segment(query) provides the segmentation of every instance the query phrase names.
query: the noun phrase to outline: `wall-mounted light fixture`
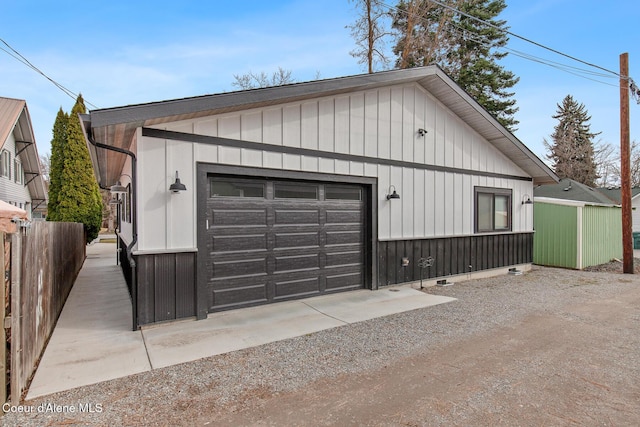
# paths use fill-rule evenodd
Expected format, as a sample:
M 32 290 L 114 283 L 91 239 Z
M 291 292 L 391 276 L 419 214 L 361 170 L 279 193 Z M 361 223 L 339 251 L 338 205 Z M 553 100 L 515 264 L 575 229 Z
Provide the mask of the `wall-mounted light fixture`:
M 533 202 L 528 194 L 524 194 L 522 197 L 522 205 L 528 204 L 532 204 Z
M 110 192 L 115 195 L 120 194 L 124 194 L 128 193 L 128 191 L 126 187 L 122 185 L 120 180 L 119 178 L 115 185 L 110 186 Z M 130 176 L 126 174 L 122 174 L 120 177 L 126 176 L 130 178 L 131 180 Z
M 389 188 L 388 194 L 386 196 L 387 200 L 394 199 L 400 199 L 400 195 L 397 193 L 394 185 L 391 185 Z M 391 190 L 393 187 L 393 193 Z
M 417 132 L 421 137 L 427 134 L 427 130 L 426 130 L 423 128 L 419 128 L 417 131 Z
M 170 185 L 169 190 L 173 193 L 178 193 L 181 191 L 186 191 L 186 186 L 180 182 L 180 180 L 178 175 L 178 171 L 176 171 L 176 176 L 175 181 L 174 183 Z

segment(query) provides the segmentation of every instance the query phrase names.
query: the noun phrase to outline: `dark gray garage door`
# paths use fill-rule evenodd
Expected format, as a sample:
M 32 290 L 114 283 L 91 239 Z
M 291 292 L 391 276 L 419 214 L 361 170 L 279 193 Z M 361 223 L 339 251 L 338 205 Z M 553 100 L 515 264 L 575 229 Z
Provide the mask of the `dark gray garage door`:
M 364 189 L 358 185 L 349 185 L 234 178 L 210 176 L 209 181 L 209 196 L 207 202 L 207 268 L 209 300 L 209 312 L 213 311 L 272 302 L 364 287 L 365 235 Z

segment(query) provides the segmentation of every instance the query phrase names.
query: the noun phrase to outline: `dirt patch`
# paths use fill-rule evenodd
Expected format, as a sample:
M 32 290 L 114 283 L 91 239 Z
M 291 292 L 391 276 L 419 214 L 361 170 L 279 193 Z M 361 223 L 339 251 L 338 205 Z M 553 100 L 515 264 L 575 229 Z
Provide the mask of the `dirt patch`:
M 294 392 L 252 401 L 239 413 L 219 414 L 216 425 L 288 425 L 295 419 L 294 425 L 373 425 L 378 426 L 463 425 L 522 426 L 553 425 L 632 425 L 640 421 L 638 375 L 628 376 L 609 370 L 611 349 L 622 356 L 615 362 L 630 373 L 638 359 L 634 344 L 619 339 L 610 329 L 630 328 L 637 324 L 637 307 L 640 302 L 640 292 L 634 291 L 613 299 L 568 307 L 565 314 L 530 315 L 515 325 L 506 326 L 464 340 L 428 350 L 422 354 L 396 360 L 374 371 L 358 375 L 346 375 L 330 380 L 318 381 Z

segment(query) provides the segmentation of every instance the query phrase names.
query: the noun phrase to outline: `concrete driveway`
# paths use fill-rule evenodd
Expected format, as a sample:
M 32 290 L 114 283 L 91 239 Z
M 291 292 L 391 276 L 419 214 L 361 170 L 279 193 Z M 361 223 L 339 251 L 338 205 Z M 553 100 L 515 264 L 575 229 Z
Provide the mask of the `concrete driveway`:
M 204 321 L 185 320 L 148 327 L 138 331 L 131 331 L 132 318 L 130 297 L 120 269 L 116 264 L 116 248 L 114 243 L 97 243 L 87 247 L 87 257 L 62 312 L 28 392 L 27 400 L 65 390 L 216 355 L 393 314 L 449 302 L 456 298 L 426 294 L 407 286 L 387 288 L 377 291 L 361 290 L 211 314 Z

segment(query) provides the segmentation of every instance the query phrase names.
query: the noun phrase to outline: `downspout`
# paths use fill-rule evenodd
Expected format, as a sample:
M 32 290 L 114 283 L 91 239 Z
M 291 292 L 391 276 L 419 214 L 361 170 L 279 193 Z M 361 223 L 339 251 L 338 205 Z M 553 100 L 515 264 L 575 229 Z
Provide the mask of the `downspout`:
M 137 223 L 136 186 L 137 188 L 136 156 L 133 152 L 122 148 L 111 146 L 95 141 L 91 129 L 87 129 L 87 140 L 95 147 L 117 152 L 130 156 L 132 172 L 131 176 L 132 180 L 131 196 L 132 216 L 132 240 L 126 248 L 127 259 L 131 268 L 131 288 L 133 328 L 134 332 L 139 329 L 137 314 L 137 280 L 136 263 L 132 255 L 132 250 L 137 242 Z

